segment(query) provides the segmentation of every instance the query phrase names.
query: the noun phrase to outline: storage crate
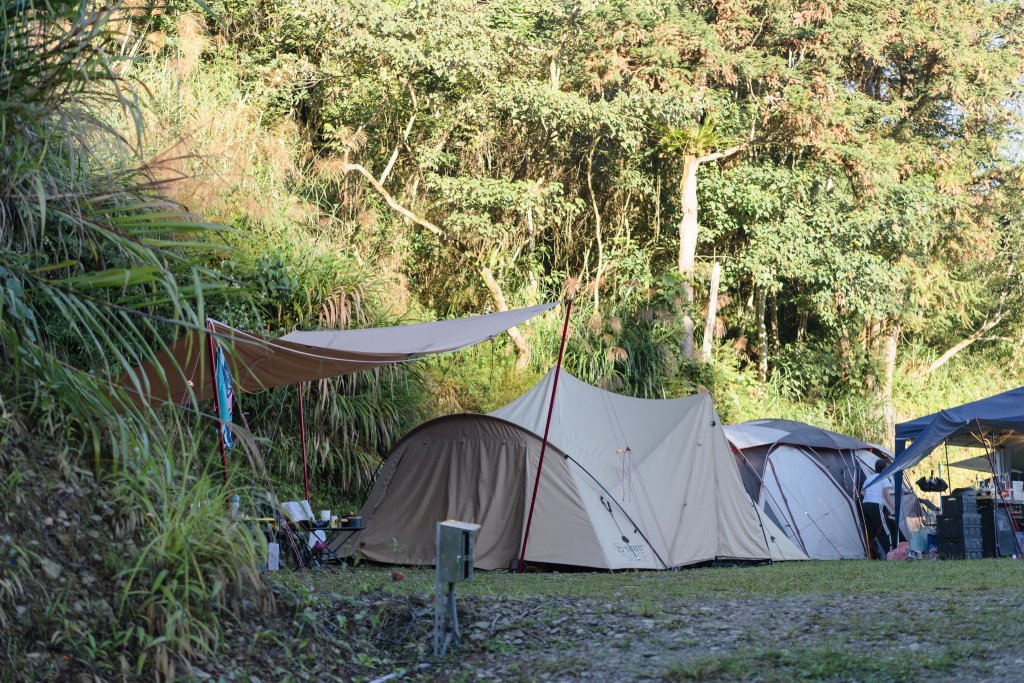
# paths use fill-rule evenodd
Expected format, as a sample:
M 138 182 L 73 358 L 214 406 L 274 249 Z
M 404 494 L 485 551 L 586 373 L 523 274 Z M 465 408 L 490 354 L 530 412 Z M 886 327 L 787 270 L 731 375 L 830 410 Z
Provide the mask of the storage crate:
M 951 541 L 939 543 L 939 556 L 944 559 L 982 559 L 982 543 L 980 538 L 975 539 L 966 539 L 962 542 Z
M 983 557 L 1008 557 L 1020 552 L 1017 546 L 1013 527 L 1003 503 L 986 500 L 979 503 L 978 507 L 982 522 Z
M 959 493 L 941 497 L 942 516 L 951 517 L 960 516 L 966 513 L 977 513 L 977 498 L 975 492 L 960 491 Z
M 943 515 L 939 517 L 938 524 L 938 534 L 940 539 L 951 540 L 957 540 L 967 536 L 976 536 L 980 537 L 982 532 L 982 522 L 981 515 L 977 513 L 965 513 L 959 516 L 949 516 Z

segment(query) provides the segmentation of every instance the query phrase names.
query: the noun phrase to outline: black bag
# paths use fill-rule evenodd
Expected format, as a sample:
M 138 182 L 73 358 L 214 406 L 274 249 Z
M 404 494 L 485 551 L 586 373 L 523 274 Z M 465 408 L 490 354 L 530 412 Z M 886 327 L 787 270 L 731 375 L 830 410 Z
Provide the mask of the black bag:
M 947 482 L 940 477 L 936 478 L 933 471 L 930 477 L 927 478 L 923 477 L 916 482 L 917 487 L 922 491 L 927 492 L 943 492 L 947 490 L 948 486 Z

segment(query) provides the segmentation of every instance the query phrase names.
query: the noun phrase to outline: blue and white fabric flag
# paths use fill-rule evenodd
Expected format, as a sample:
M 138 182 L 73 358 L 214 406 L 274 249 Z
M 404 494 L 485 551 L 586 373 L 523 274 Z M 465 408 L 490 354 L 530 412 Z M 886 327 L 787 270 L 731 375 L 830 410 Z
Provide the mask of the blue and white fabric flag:
M 222 345 L 215 341 L 215 369 L 217 393 L 217 401 L 219 408 L 219 416 L 221 423 L 222 436 L 225 447 L 233 449 L 233 435 L 228 425 L 232 422 L 232 410 L 234 398 L 234 389 L 232 375 L 226 359 Z

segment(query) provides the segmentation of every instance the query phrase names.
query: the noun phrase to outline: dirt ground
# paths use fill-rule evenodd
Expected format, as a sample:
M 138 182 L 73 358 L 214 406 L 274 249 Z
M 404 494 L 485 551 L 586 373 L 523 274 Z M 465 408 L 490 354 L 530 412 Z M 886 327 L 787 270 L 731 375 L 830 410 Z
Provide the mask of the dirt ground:
M 445 658 L 432 656 L 432 605 L 426 573 L 417 574 L 409 583 L 383 584 L 380 571 L 364 575 L 357 571 L 286 580 L 281 593 L 297 601 L 297 617 L 287 624 L 283 617 L 254 631 L 251 623 L 215 666 L 196 671 L 196 680 L 439 681 L 569 681 L 812 680 L 841 681 L 937 680 L 960 681 L 1019 681 L 1024 677 L 1024 590 L 982 584 L 959 592 L 927 585 L 901 592 L 888 585 L 885 596 L 862 594 L 751 595 L 739 598 L 673 596 L 672 584 L 692 581 L 687 571 L 656 581 L 644 575 L 562 576 L 557 586 L 535 584 L 540 578 L 524 577 L 516 591 L 502 590 L 508 578 L 465 591 L 458 599 L 462 639 Z M 575 586 L 565 595 L 552 595 L 564 586 Z M 618 581 L 627 591 L 608 591 Z

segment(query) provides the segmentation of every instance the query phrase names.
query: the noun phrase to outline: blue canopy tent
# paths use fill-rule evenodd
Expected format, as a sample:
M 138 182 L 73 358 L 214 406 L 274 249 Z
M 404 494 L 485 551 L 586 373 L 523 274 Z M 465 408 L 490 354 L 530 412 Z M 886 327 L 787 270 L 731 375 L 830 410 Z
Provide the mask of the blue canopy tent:
M 992 447 L 994 435 L 997 439 L 1015 432 L 1024 435 L 1024 386 L 990 397 L 945 410 L 896 425 L 895 444 L 895 460 L 877 478 L 888 476 L 916 465 L 938 446 L 944 443 L 961 446 Z M 907 441 L 912 442 L 908 449 Z
M 1016 440 L 1024 437 L 1024 386 L 1000 394 L 952 408 L 896 425 L 895 436 L 895 459 L 884 471 L 866 483 L 865 488 L 876 480 L 904 470 L 917 464 L 939 445 L 946 443 L 951 445 L 980 447 L 991 449 L 1010 440 Z M 896 477 L 895 485 L 897 513 L 903 484 L 902 477 Z

